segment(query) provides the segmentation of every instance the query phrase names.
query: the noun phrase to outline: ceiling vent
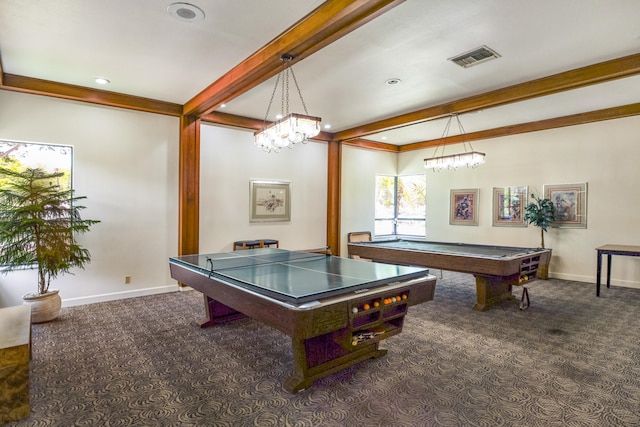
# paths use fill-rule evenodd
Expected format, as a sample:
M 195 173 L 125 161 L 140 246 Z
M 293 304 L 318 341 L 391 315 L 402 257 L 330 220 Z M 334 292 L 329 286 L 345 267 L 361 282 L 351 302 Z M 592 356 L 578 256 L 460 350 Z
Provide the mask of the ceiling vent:
M 479 64 L 493 59 L 499 58 L 501 55 L 486 46 L 482 46 L 467 52 L 448 59 L 449 60 L 464 68 Z

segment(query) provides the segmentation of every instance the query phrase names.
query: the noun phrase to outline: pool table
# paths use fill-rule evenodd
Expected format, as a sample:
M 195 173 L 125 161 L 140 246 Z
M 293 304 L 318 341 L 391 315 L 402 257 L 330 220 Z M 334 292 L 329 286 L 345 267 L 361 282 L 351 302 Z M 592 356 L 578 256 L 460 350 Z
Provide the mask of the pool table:
M 433 300 L 436 279 L 426 268 L 361 262 L 335 256 L 283 250 L 278 248 L 264 248 L 222 253 L 185 255 L 169 259 L 171 277 L 203 293 L 206 317 L 199 325 L 206 327 L 237 319 L 246 315 L 277 329 L 291 337 L 293 358 L 293 373 L 282 383 L 285 390 L 295 393 L 309 387 L 318 379 L 369 359 L 384 356 L 388 351 L 379 347 L 380 342 L 401 332 L 408 307 Z
M 417 240 L 396 238 L 388 240 L 377 240 L 365 242 L 348 242 L 349 255 L 378 262 L 406 265 L 422 266 L 474 274 L 476 281 L 477 302 L 472 309 L 480 311 L 486 310 L 496 303 L 512 298 L 512 286 L 522 284 L 537 278 L 538 269 L 547 268 L 551 257 L 551 249 L 510 247 Z

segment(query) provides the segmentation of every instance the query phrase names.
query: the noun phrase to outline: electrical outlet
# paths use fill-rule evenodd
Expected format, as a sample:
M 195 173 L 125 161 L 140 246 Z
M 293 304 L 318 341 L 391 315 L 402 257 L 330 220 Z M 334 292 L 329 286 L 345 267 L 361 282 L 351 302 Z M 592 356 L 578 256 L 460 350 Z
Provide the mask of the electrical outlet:
M 129 275 L 125 275 L 124 279 L 124 283 L 126 284 L 130 284 L 131 282 L 131 276 Z

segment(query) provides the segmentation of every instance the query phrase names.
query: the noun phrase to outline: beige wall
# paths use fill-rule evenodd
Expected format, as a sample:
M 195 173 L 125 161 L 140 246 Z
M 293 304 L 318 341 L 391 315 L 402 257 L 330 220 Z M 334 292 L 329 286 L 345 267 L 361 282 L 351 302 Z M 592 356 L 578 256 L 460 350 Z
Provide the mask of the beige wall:
M 87 195 L 85 217 L 103 221 L 80 239 L 94 257 L 88 268 L 60 278 L 55 283 L 67 306 L 177 290 L 176 284 L 169 275 L 167 258 L 177 253 L 179 119 L 40 96 L 0 91 L 0 139 L 74 145 L 74 186 L 78 195 Z M 541 191 L 544 184 L 588 182 L 588 229 L 552 229 L 547 236 L 547 245 L 555 250 L 550 273 L 556 277 L 592 282 L 595 278 L 595 247 L 606 243 L 639 244 L 640 203 L 637 199 L 640 170 L 635 163 L 640 156 L 640 116 L 478 142 L 473 147 L 487 153 L 487 164 L 477 169 L 428 174 L 428 239 L 537 247 L 539 240 L 537 228 L 500 228 L 491 226 L 491 191 L 494 186 L 528 185 L 531 190 Z M 296 249 L 324 245 L 326 232 L 327 160 L 326 144 L 315 142 L 271 155 L 254 148 L 251 132 L 206 125 L 202 126 L 201 251 L 229 251 L 234 240 L 261 238 L 277 238 L 284 248 Z M 343 150 L 341 234 L 341 254 L 346 255 L 346 232 L 373 229 L 375 174 L 406 174 L 423 172 L 422 159 L 432 153 L 431 149 L 398 155 L 345 146 Z M 253 179 L 290 181 L 292 185 L 292 220 L 287 223 L 249 223 L 249 181 Z M 477 228 L 448 225 L 449 191 L 453 188 L 480 188 L 480 223 Z M 20 304 L 22 295 L 35 289 L 35 271 L 29 270 L 0 276 L 0 307 Z M 615 257 L 613 273 L 613 284 L 640 287 L 640 258 Z M 130 284 L 123 283 L 125 274 L 133 277 Z
M 347 233 L 355 231 L 369 231 L 374 232 L 375 202 L 375 175 L 396 175 L 398 167 L 398 156 L 394 153 L 364 149 L 345 145 L 342 150 L 341 215 L 340 219 L 341 229 L 341 247 L 340 252 L 342 256 L 348 256 L 347 243 Z
M 285 149 L 278 153 L 266 153 L 255 147 L 253 133 L 216 126 L 203 125 L 201 135 L 200 232 L 200 252 L 216 252 L 233 250 L 233 241 L 267 238 L 279 240 L 281 248 L 298 249 L 321 247 L 326 244 L 327 174 L 327 147 L 325 143 L 300 144 L 291 149 Z M 250 180 L 281 181 L 291 183 L 291 222 L 250 222 L 249 194 Z
M 68 306 L 178 290 L 177 283 L 169 277 L 168 258 L 178 253 L 178 178 L 179 122 L 177 118 L 98 106 L 90 104 L 4 91 L 0 91 L 0 139 L 70 145 L 74 146 L 74 185 L 77 195 L 87 196 L 84 217 L 102 220 L 80 240 L 92 252 L 92 262 L 87 268 L 59 278 L 53 287 L 60 288 L 64 306 Z M 252 132 L 203 125 L 201 137 L 201 202 L 200 247 L 202 252 L 231 250 L 234 240 L 272 238 L 280 240 L 281 247 L 294 249 L 323 246 L 326 240 L 327 151 L 325 143 L 309 143 L 273 155 L 254 148 Z M 277 223 L 249 223 L 249 183 L 251 179 L 291 181 L 292 221 Z M 22 295 L 36 290 L 36 271 L 28 270 L 0 276 L 0 307 L 21 304 Z M 131 275 L 131 284 L 124 284 L 124 275 Z
M 640 208 L 639 195 L 640 171 L 637 162 L 640 157 L 640 116 L 475 142 L 474 149 L 487 153 L 487 163 L 479 168 L 440 172 L 427 171 L 427 238 L 431 240 L 534 247 L 540 245 L 539 229 L 531 226 L 524 228 L 492 227 L 492 188 L 504 186 L 528 186 L 530 191 L 540 194 L 545 184 L 588 183 L 587 229 L 551 229 L 545 236 L 546 246 L 553 249 L 551 272 L 553 277 L 594 283 L 596 272 L 596 247 L 607 243 L 640 245 Z M 373 165 L 372 169 L 360 169 L 362 174 L 355 179 L 346 171 L 343 178 L 343 221 L 343 235 L 352 230 L 373 229 L 370 202 L 353 201 L 344 195 L 353 190 L 373 194 L 375 173 L 389 173 L 388 169 L 377 165 L 389 157 L 386 152 L 373 155 L 357 149 L 345 149 L 343 158 L 344 170 L 358 164 Z M 478 227 L 448 225 L 450 189 L 476 188 L 480 190 Z M 640 288 L 640 258 L 614 257 L 612 279 L 614 284 Z M 423 159 L 433 154 L 433 148 L 399 154 L 397 174 L 424 173 Z M 457 145 L 448 150 L 452 152 L 463 147 Z
M 81 243 L 92 253 L 92 263 L 84 270 L 77 270 L 56 280 L 52 287 L 60 289 L 65 306 L 175 290 L 178 285 L 168 277 L 168 258 L 177 248 L 177 202 L 178 150 L 179 120 L 175 118 L 39 96 L 0 91 L 0 139 L 70 145 L 74 147 L 73 183 L 76 195 L 87 196 L 83 217 L 101 220 L 88 234 L 80 236 Z M 21 304 L 21 295 L 36 290 L 36 274 L 34 270 L 28 270 L 0 276 L 0 306 Z M 124 275 L 131 275 L 131 284 L 124 284 Z

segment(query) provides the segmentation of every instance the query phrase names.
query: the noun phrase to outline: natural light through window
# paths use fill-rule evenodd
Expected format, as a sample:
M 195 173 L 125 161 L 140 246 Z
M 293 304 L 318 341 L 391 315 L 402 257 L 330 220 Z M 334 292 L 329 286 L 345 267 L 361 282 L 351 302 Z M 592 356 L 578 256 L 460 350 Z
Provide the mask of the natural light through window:
M 25 142 L 0 140 L 0 165 L 6 168 L 16 170 L 21 170 L 27 168 L 39 168 L 51 172 L 62 172 L 65 174 L 59 178 L 56 184 L 61 186 L 64 189 L 70 189 L 72 184 L 71 178 L 73 151 L 71 146 Z
M 397 176 L 382 175 L 376 176 L 375 205 L 375 236 L 390 235 L 426 236 L 426 174 Z

